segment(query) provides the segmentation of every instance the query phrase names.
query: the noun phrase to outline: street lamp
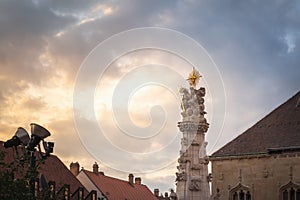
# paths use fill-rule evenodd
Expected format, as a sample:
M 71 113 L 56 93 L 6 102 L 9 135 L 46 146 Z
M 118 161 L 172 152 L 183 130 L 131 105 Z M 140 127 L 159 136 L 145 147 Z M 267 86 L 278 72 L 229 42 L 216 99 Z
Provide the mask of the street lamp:
M 30 123 L 31 129 L 31 137 L 29 137 L 29 135 L 25 129 L 21 127 L 18 128 L 15 134 L 12 138 L 8 140 L 4 143 L 4 147 L 7 148 L 13 147 L 16 150 L 17 158 L 20 159 L 19 157 L 18 146 L 21 146 L 23 150 L 23 158 L 24 160 L 28 160 L 28 155 L 30 155 L 29 162 L 30 160 L 30 170 L 32 173 L 30 179 L 30 191 L 33 197 L 36 195 L 34 195 L 35 189 L 35 176 L 33 172 L 35 172 L 36 168 L 36 157 L 35 155 L 36 147 L 38 148 L 38 152 L 40 156 L 40 160 L 44 160 L 50 156 L 50 153 L 53 153 L 54 143 L 52 142 L 47 142 L 43 140 L 51 135 L 49 131 L 45 128 L 35 123 Z M 44 150 L 44 153 L 42 150 L 40 144 L 40 142 L 42 142 Z
M 14 147 L 16 147 L 20 145 L 20 144 L 24 145 L 28 145 L 26 144 L 28 143 L 30 139 L 28 134 L 26 130 L 24 128 L 20 127 L 19 127 L 16 132 L 14 136 L 10 139 L 5 142 L 4 145 L 5 148 Z
M 35 151 L 35 147 L 38 147 L 41 157 L 44 158 L 48 157 L 51 154 L 49 153 L 53 153 L 54 143 L 52 142 L 47 142 L 43 140 L 51 135 L 49 131 L 43 127 L 37 124 L 33 123 L 30 124 L 31 128 L 31 137 L 27 145 L 26 149 L 31 152 Z M 45 153 L 42 153 L 40 145 L 41 140 L 42 141 Z

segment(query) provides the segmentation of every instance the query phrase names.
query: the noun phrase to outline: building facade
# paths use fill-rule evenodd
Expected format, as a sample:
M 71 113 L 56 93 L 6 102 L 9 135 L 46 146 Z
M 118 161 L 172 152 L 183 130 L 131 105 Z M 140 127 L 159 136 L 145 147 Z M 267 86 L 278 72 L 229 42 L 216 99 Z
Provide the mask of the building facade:
M 212 164 L 212 199 L 249 200 L 300 200 L 300 91 L 298 93 L 273 111 L 253 126 L 210 156 L 210 160 Z

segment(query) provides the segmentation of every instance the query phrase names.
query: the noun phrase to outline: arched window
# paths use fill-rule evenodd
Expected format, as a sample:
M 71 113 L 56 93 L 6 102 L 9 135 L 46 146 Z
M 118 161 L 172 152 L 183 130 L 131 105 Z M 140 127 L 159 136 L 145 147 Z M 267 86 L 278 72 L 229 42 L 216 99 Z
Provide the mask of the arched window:
M 230 199 L 231 200 L 251 200 L 251 192 L 249 187 L 245 186 L 240 183 L 236 186 L 237 187 L 232 188 L 229 193 Z
M 233 196 L 233 200 L 238 200 L 238 193 L 236 191 Z
M 281 199 L 285 200 L 288 200 L 288 192 L 289 191 L 285 190 L 283 192 L 283 198 Z
M 246 195 L 246 200 L 251 200 L 251 195 L 249 191 L 248 191 Z
M 297 184 L 291 181 L 289 183 L 285 185 L 280 188 L 280 200 L 300 200 L 300 186 Z
M 296 200 L 300 200 L 300 189 L 297 189 L 296 196 Z

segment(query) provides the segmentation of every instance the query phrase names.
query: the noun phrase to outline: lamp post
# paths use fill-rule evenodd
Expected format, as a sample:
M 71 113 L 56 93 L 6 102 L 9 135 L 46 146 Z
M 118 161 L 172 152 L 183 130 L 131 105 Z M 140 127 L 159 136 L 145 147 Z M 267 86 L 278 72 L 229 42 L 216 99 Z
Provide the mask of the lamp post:
M 38 152 L 40 156 L 40 160 L 44 160 L 48 158 L 53 151 L 54 146 L 54 142 L 47 142 L 43 140 L 51 135 L 49 131 L 43 127 L 37 124 L 33 123 L 30 124 L 31 128 L 31 137 L 29 137 L 29 135 L 25 129 L 21 127 L 18 128 L 14 136 L 10 139 L 5 142 L 4 145 L 5 148 L 14 148 L 18 159 L 20 160 L 18 148 L 19 146 L 22 148 L 23 152 L 23 158 L 22 160 L 28 160 L 28 155 L 30 155 L 29 159 L 30 167 L 29 165 L 30 178 L 29 182 L 30 188 L 30 192 L 32 196 L 33 199 L 35 199 L 35 181 L 36 173 L 35 175 L 36 169 L 36 158 L 35 151 L 36 153 L 36 148 L 38 148 Z M 42 143 L 43 144 L 44 152 L 42 151 L 40 143 Z

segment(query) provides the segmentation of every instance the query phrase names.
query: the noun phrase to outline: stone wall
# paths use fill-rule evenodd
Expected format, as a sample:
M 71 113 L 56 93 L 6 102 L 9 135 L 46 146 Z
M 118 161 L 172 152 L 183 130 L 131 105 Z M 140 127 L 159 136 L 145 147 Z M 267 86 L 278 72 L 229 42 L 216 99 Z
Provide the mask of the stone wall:
M 290 182 L 291 183 L 300 184 L 300 153 L 293 153 L 291 154 L 284 154 L 270 155 L 266 154 L 262 155 L 256 155 L 240 157 L 233 157 L 211 158 L 210 159 L 212 163 L 212 195 L 213 199 L 220 199 L 225 200 L 230 199 L 229 194 L 234 187 L 241 186 L 248 188 L 251 194 L 251 200 L 275 200 L 280 198 L 280 188 Z

